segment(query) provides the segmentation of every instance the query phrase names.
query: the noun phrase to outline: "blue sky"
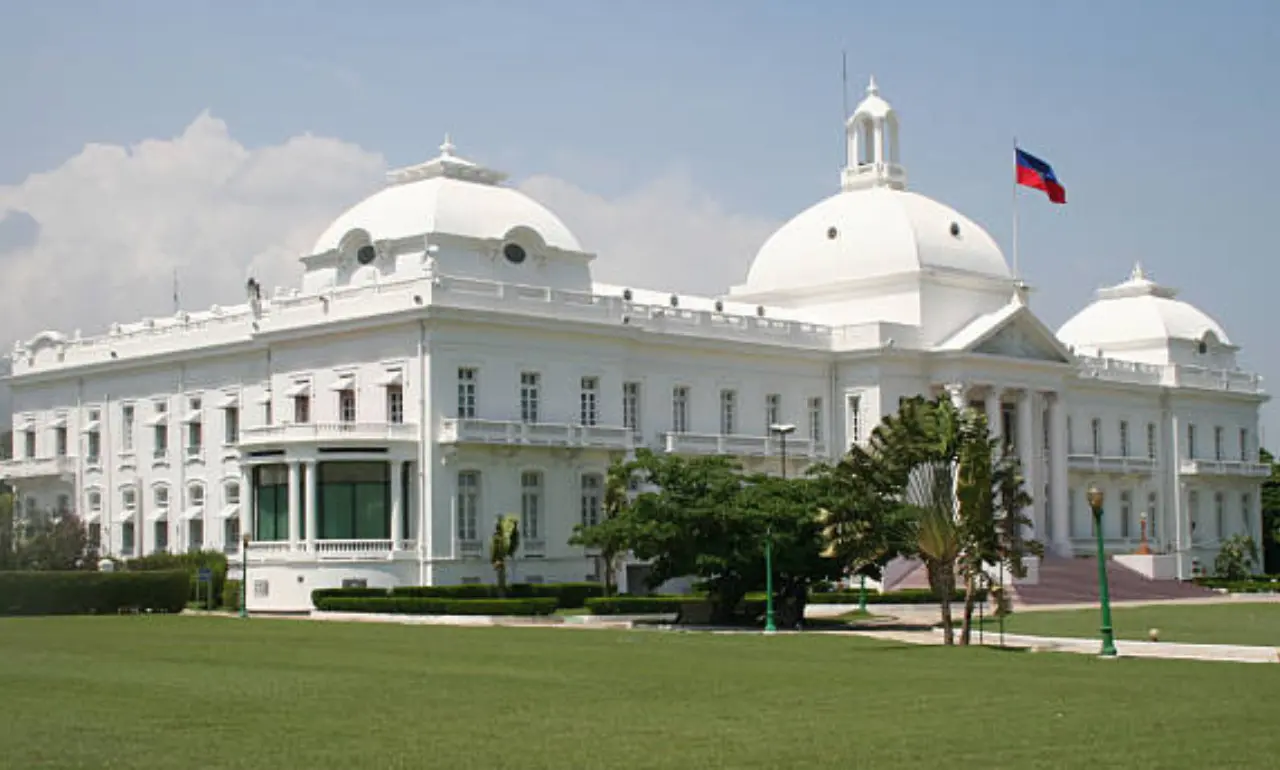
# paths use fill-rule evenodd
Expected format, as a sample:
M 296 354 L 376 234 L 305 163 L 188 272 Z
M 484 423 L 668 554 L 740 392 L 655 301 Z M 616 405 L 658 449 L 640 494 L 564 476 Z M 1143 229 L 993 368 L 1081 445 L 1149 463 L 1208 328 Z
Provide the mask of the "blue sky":
M 0 148 L 0 190 L 61 166 L 91 143 L 127 146 L 177 136 L 205 110 L 225 123 L 234 140 L 250 150 L 276 146 L 305 133 L 341 140 L 398 165 L 428 158 L 448 130 L 463 152 L 522 179 L 542 174 L 607 199 L 621 199 L 653 180 L 677 176 L 726 217 L 776 224 L 834 190 L 842 155 L 840 61 L 847 50 L 851 105 L 871 73 L 903 117 L 903 155 L 913 189 L 945 201 L 982 223 L 1009 252 L 1012 139 L 1054 164 L 1071 202 L 1058 208 L 1028 192 L 1020 199 L 1022 268 L 1038 291 L 1032 307 L 1055 328 L 1089 299 L 1095 287 L 1123 279 L 1135 260 L 1217 318 L 1245 351 L 1245 363 L 1280 383 L 1280 357 L 1268 334 L 1278 269 L 1269 219 L 1280 209 L 1279 165 L 1271 137 L 1280 120 L 1280 5 L 1273 2 L 1166 3 L 886 2 L 464 2 L 59 2 L 0 5 Z

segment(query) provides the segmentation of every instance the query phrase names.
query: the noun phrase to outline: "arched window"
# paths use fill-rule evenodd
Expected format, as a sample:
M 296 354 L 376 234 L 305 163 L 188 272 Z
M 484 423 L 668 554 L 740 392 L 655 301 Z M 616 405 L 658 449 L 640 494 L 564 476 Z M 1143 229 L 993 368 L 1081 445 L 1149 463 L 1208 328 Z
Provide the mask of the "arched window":
M 87 505 L 90 512 L 97 512 L 101 511 L 102 505 L 101 491 L 94 489 L 87 492 Z
M 603 480 L 601 474 L 592 473 L 581 476 L 581 522 L 583 526 L 589 527 L 597 525 L 602 520 L 603 488 Z

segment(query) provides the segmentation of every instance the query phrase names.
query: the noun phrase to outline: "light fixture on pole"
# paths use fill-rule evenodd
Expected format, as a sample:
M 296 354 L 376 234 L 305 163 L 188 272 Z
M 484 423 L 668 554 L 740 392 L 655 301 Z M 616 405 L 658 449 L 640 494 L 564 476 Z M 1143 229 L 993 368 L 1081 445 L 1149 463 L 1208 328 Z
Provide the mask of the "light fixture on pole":
M 765 549 L 766 573 L 766 612 L 765 633 L 772 633 L 776 631 L 774 607 L 773 585 L 772 550 L 772 529 L 770 525 L 766 533 Z M 786 478 L 787 470 L 786 437 L 795 431 L 796 426 L 792 424 L 770 424 L 770 432 L 779 435 L 781 442 L 781 456 L 782 478 Z
M 1100 630 L 1102 644 L 1100 655 L 1104 657 L 1114 657 L 1118 654 L 1115 645 L 1112 624 L 1102 525 L 1104 494 L 1097 486 L 1091 486 L 1087 493 L 1087 499 L 1093 515 L 1099 574 L 1099 593 L 1102 624 Z
M 1146 511 L 1140 512 L 1140 531 L 1141 537 L 1139 546 L 1136 552 L 1139 555 L 1150 555 L 1151 551 L 1149 546 L 1147 530 L 1148 524 L 1148 515 Z

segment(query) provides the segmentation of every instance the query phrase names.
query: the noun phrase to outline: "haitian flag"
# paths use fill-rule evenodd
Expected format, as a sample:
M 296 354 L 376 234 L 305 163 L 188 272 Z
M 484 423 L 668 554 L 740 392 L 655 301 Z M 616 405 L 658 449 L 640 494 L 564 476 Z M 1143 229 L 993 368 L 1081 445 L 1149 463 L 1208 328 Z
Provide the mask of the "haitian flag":
M 1016 157 L 1016 183 L 1025 186 L 1045 191 L 1052 203 L 1066 204 L 1066 197 L 1065 188 L 1059 183 L 1050 165 L 1042 160 L 1022 150 L 1015 147 Z

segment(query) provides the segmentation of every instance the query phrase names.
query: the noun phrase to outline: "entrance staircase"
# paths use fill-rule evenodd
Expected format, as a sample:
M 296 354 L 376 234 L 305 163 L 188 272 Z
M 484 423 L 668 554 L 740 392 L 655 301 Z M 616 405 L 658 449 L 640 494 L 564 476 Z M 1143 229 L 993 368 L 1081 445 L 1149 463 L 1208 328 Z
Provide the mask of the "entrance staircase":
M 1013 592 L 1018 602 L 1028 605 L 1048 605 L 1098 602 L 1098 578 L 1096 557 L 1075 557 L 1047 556 L 1040 561 L 1038 584 L 1014 584 Z M 1110 598 L 1115 601 L 1163 600 L 1213 597 L 1217 594 L 1210 589 L 1177 580 L 1159 581 L 1151 580 L 1108 559 L 1107 570 Z

